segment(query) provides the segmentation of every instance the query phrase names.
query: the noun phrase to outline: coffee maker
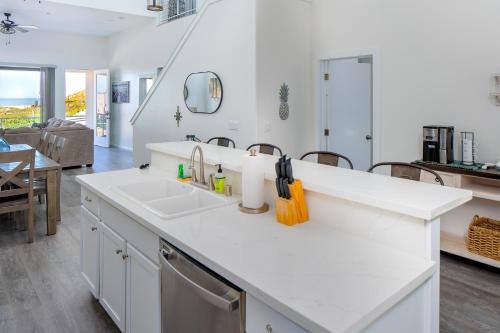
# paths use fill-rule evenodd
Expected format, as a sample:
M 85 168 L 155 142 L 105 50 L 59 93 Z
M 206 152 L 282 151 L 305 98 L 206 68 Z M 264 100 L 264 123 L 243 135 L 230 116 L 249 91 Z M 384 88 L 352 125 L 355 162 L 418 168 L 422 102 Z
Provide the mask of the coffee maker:
M 454 127 L 436 126 L 423 126 L 423 161 L 428 162 L 432 162 L 444 164 L 448 164 L 454 162 L 454 144 L 453 140 L 454 136 Z
M 434 162 L 439 163 L 439 127 L 435 126 L 423 126 L 423 162 Z

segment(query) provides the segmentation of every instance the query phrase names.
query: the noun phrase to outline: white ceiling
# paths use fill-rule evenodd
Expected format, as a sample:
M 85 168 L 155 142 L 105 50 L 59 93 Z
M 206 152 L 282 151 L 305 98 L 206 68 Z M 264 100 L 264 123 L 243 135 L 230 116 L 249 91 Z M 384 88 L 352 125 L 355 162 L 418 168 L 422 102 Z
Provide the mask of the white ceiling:
M 60 2 L 54 2 L 42 0 L 40 4 L 38 0 L 0 0 L 0 12 L 3 17 L 3 12 L 9 12 L 13 15 L 10 19 L 21 25 L 35 25 L 39 27 L 41 31 L 49 31 L 78 33 L 102 36 L 107 36 L 134 26 L 144 24 L 154 19 L 150 14 L 143 11 L 138 15 L 130 14 L 130 8 L 124 12 L 119 10 L 115 11 L 91 8 L 82 6 L 83 1 L 79 1 L 79 6 L 64 4 Z M 144 9 L 146 5 L 146 1 L 138 0 L 134 0 L 143 3 Z M 107 0 L 99 0 L 102 2 Z

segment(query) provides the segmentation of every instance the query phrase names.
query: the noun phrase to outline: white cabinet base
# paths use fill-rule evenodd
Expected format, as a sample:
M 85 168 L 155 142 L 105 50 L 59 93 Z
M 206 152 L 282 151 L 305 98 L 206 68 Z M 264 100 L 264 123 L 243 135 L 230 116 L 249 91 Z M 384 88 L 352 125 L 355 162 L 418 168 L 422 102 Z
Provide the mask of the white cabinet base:
M 81 210 L 80 251 L 80 261 L 81 273 L 89 288 L 95 298 L 99 298 L 99 223 L 99 219 L 88 210 L 82 206 Z
M 161 301 L 161 275 L 159 266 L 152 262 L 131 245 L 127 243 L 127 253 L 128 257 L 127 264 L 127 280 L 126 323 L 126 333 L 141 333 L 145 332 L 152 333 L 161 333 L 161 319 L 160 315 Z
M 104 308 L 123 333 L 125 327 L 125 302 L 126 264 L 125 257 L 126 245 L 125 240 L 105 225 L 101 223 L 100 262 L 100 286 L 101 292 L 100 303 Z

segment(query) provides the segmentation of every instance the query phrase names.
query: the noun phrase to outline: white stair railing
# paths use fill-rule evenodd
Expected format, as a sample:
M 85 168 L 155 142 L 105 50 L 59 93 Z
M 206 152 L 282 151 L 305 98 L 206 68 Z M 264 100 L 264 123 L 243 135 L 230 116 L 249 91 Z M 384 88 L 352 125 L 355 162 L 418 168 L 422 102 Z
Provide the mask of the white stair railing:
M 187 29 L 184 35 L 179 42 L 171 55 L 168 60 L 168 61 L 159 74 L 153 85 L 142 103 L 134 114 L 130 119 L 130 123 L 134 125 L 148 104 L 151 98 L 155 93 L 158 87 L 165 77 L 170 68 L 190 37 L 196 27 L 205 13 L 208 7 L 213 4 L 223 0 L 205 0 L 197 12 L 197 14 Z

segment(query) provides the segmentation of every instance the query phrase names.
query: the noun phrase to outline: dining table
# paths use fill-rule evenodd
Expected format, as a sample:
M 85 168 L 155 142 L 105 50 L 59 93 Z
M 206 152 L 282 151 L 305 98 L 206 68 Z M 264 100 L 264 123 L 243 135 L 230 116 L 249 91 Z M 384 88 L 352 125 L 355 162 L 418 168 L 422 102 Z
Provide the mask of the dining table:
M 62 169 L 61 165 L 38 151 L 35 149 L 34 174 L 35 179 L 46 180 L 46 213 L 47 235 L 54 235 L 57 231 L 57 223 L 61 221 L 60 196 L 61 175 Z M 34 149 L 30 145 L 24 144 L 10 144 L 10 151 L 20 151 Z M 10 165 L 2 165 L 2 169 L 9 171 L 15 168 L 16 164 Z M 21 172 L 28 173 L 29 171 L 29 167 L 27 167 Z

